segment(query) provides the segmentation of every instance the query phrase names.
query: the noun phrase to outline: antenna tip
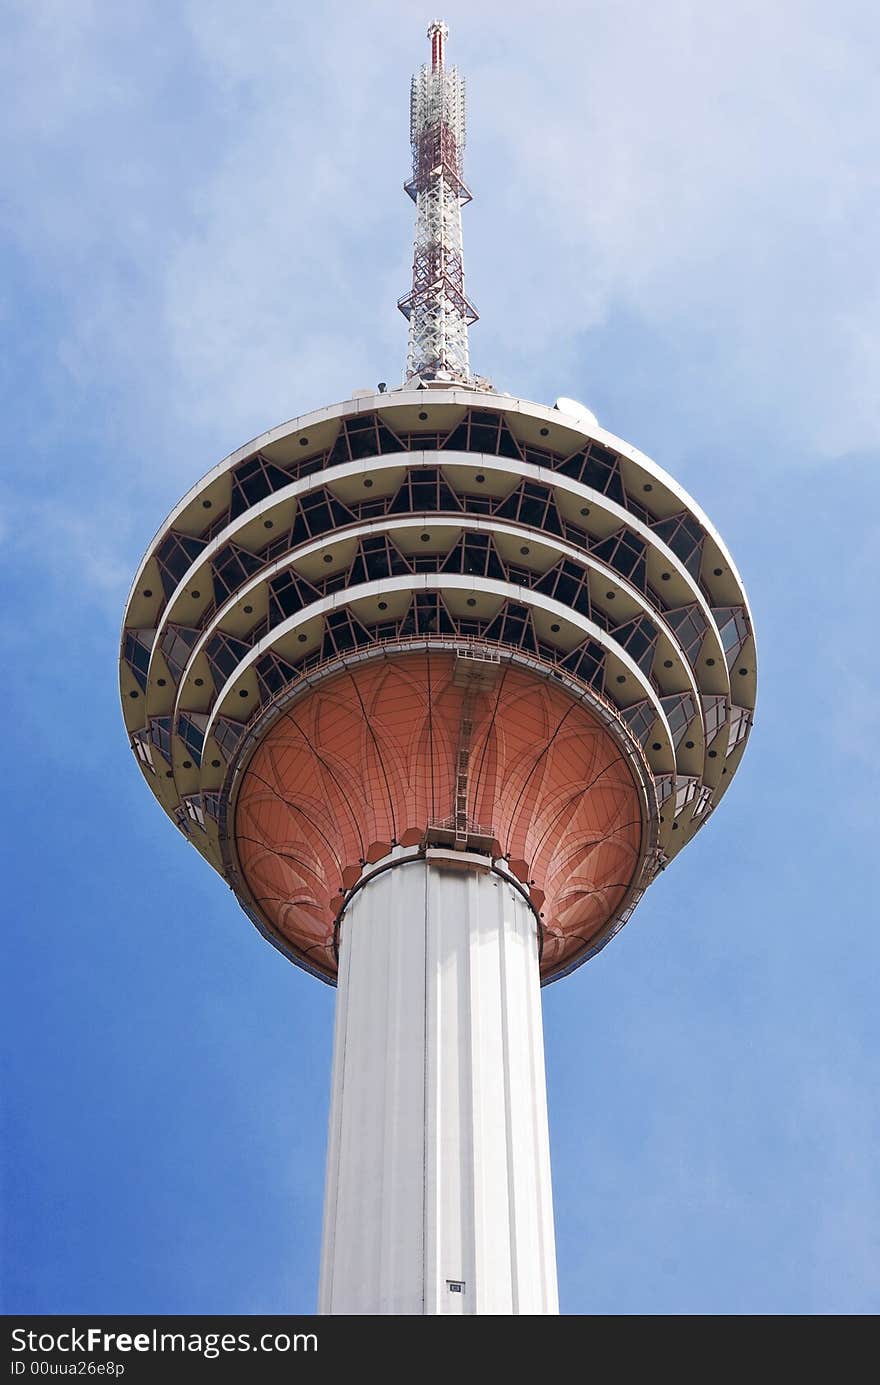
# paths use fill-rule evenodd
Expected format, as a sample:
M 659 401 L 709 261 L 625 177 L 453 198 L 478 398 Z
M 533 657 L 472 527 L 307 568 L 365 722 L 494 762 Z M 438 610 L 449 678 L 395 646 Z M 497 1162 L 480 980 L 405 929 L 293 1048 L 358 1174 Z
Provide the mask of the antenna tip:
M 432 71 L 437 72 L 442 70 L 444 66 L 444 55 L 445 43 L 448 36 L 448 28 L 442 20 L 433 20 L 428 29 L 427 35 L 431 42 L 432 66 Z

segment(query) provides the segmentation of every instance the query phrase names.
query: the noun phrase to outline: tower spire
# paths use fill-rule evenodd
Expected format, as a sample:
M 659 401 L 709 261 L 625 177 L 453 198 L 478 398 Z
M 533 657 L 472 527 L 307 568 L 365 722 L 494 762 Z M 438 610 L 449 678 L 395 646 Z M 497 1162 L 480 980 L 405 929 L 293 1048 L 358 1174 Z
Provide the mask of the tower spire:
M 404 187 L 417 207 L 412 289 L 397 304 L 410 324 L 405 378 L 407 382 L 473 384 L 469 362 L 468 328 L 479 316 L 464 291 L 461 209 L 472 197 L 463 180 L 463 152 L 465 141 L 465 84 L 456 69 L 444 66 L 448 26 L 436 19 L 428 28 L 432 57 L 411 80 L 411 116 L 412 178 Z

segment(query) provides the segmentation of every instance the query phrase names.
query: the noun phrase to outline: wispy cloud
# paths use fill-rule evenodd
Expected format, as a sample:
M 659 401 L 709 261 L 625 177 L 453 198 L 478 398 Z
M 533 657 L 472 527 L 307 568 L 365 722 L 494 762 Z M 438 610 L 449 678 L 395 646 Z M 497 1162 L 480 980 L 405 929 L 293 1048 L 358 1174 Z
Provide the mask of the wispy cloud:
M 507 179 L 492 195 L 497 226 L 499 193 L 513 237 L 501 237 L 487 272 L 495 317 L 508 282 L 516 281 L 518 316 L 528 348 L 583 329 L 621 308 L 669 335 L 707 331 L 724 342 L 724 380 L 705 384 L 719 400 L 738 394 L 747 409 L 770 420 L 775 436 L 830 455 L 877 445 L 880 437 L 875 389 L 866 389 L 877 352 L 878 269 L 872 247 L 878 225 L 878 93 L 870 74 L 871 9 L 858 3 L 829 7 L 796 0 L 766 6 L 747 0 L 719 7 L 681 1 L 650 7 L 631 3 L 564 8 L 555 16 L 559 42 L 524 41 L 528 67 L 511 54 L 521 36 L 510 37 L 476 79 L 480 139 L 489 119 Z M 517 24 L 534 26 L 520 9 Z
M 804 0 L 707 6 L 688 0 L 656 6 L 483 4 L 477 13 L 457 1 L 447 6 L 455 55 L 470 80 L 472 134 L 468 170 L 480 198 L 466 214 L 470 283 L 485 318 L 475 332 L 475 358 L 512 389 L 549 385 L 540 363 L 552 344 L 556 361 L 579 357 L 585 333 L 622 311 L 672 340 L 709 332 L 726 343 L 722 361 L 694 385 L 727 406 L 737 397 L 764 431 L 811 452 L 839 454 L 880 442 L 876 390 L 878 271 L 871 247 L 877 220 L 877 94 L 869 73 L 871 10 L 855 2 L 829 9 Z M 381 3 L 366 13 L 339 3 L 311 12 L 274 2 L 251 7 L 194 0 L 158 25 L 151 6 L 103 7 L 38 0 L 13 12 L 6 61 L 13 185 L 6 230 L 62 297 L 58 358 L 78 377 L 90 372 L 133 413 L 151 410 L 164 454 L 174 433 L 232 444 L 280 418 L 400 371 L 405 333 L 393 303 L 406 286 L 411 216 L 400 189 L 407 165 L 407 72 L 425 56 L 421 26 L 401 4 Z M 30 75 L 49 66 L 58 79 L 36 85 Z

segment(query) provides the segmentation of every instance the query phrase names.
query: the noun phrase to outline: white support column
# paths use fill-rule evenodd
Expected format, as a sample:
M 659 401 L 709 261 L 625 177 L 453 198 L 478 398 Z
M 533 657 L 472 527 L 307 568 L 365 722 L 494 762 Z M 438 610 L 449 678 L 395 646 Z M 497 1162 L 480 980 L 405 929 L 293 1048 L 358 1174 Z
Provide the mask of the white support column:
M 374 876 L 354 896 L 342 924 L 319 1301 L 321 1314 L 556 1314 L 558 1307 L 536 927 L 532 911 L 520 892 L 474 857 L 435 851 L 428 862 L 397 849 L 395 867 Z

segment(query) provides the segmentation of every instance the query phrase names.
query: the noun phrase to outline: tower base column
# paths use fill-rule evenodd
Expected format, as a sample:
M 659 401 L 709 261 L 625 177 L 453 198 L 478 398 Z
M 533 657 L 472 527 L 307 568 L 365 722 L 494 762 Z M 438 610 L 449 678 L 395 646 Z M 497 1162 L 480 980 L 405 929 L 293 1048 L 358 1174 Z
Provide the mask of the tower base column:
M 536 920 L 524 895 L 480 858 L 442 851 L 414 858 L 399 848 L 355 894 L 342 918 L 319 1304 L 322 1314 L 556 1314 L 558 1309 Z

